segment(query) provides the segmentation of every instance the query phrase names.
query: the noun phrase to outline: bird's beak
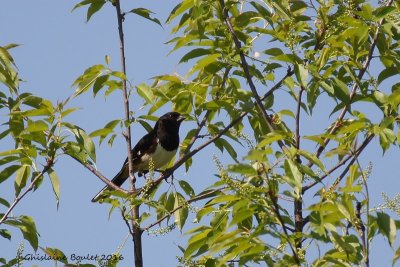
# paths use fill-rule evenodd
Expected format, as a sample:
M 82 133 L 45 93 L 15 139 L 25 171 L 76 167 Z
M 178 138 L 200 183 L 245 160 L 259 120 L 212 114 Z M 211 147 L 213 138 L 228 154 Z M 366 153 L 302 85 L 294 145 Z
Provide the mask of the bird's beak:
M 177 120 L 179 122 L 181 122 L 187 118 L 185 117 L 181 115 L 180 115 Z

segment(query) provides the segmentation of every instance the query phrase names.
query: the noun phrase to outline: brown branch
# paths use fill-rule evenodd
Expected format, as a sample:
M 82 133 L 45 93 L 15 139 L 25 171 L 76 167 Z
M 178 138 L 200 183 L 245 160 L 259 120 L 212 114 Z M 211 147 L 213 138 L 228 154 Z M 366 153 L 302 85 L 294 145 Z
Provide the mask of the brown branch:
M 361 153 L 374 137 L 374 134 L 370 134 L 364 141 L 360 147 L 354 152 L 353 153 L 353 157 L 352 159 L 336 180 L 332 186 L 333 187 L 337 186 L 342 179 L 343 181 L 343 179 L 348 172 L 351 166 L 358 158 L 358 157 Z
M 356 151 L 346 157 L 339 163 L 331 169 L 328 171 L 316 181 L 308 185 L 303 187 L 303 193 L 313 187 L 317 184 L 320 183 L 327 177 L 332 173 L 338 169 L 343 166 L 350 160 L 349 164 L 347 166 L 336 181 L 335 180 L 335 184 L 336 184 L 341 181 L 348 171 L 350 167 L 355 161 L 356 159 L 370 142 L 371 142 L 374 136 L 374 134 L 370 134 L 363 142 Z
M 287 231 L 288 228 L 285 223 L 280 213 L 279 206 L 277 200 L 278 199 L 272 190 L 268 190 L 268 195 L 273 205 L 273 210 L 279 222 L 282 227 L 285 237 L 289 245 L 293 255 L 294 259 L 299 266 L 300 264 L 300 260 L 297 254 L 297 252 L 296 248 L 294 248 L 290 240 L 288 230 Z M 266 175 L 268 182 L 270 182 L 268 175 Z
M 4 214 L 0 220 L 0 225 L 6 221 L 12 211 L 20 201 L 24 198 L 26 194 L 32 190 L 37 182 L 44 174 L 48 172 L 50 168 L 54 165 L 54 159 L 50 157 L 47 161 L 46 165 L 44 166 L 42 171 L 33 179 L 28 187 L 20 194 L 16 197 L 11 205 L 8 209 Z
M 127 89 L 126 79 L 122 80 L 125 117 L 127 124 L 125 134 L 126 141 L 127 147 L 128 163 L 129 173 L 131 184 L 131 191 L 136 191 L 135 182 L 135 178 L 133 173 L 133 169 L 131 139 L 130 117 L 129 98 L 128 94 Z M 133 232 L 134 249 L 135 267 L 143 267 L 142 246 L 142 232 L 140 231 L 140 227 L 136 223 L 140 216 L 139 211 L 139 205 L 134 205 L 132 209 L 132 223 L 131 221 Z M 122 71 L 126 78 L 126 67 L 125 49 L 124 38 L 123 25 L 124 15 L 121 11 L 120 0 L 114 0 L 115 5 L 118 24 L 118 29 L 120 45 L 120 59 L 121 63 Z
M 108 186 L 114 190 L 119 192 L 127 194 L 131 194 L 135 192 L 133 191 L 128 191 L 122 188 L 117 186 L 113 183 L 99 171 L 94 167 L 88 163 L 84 163 L 82 162 L 77 158 L 72 155 L 65 153 L 65 154 L 69 156 L 81 164 L 87 169 L 91 172 L 96 176 Z
M 241 62 L 241 66 L 245 74 L 246 81 L 247 81 L 255 99 L 256 105 L 260 111 L 262 115 L 263 120 L 266 124 L 270 131 L 274 131 L 274 127 L 272 123 L 271 119 L 263 105 L 262 101 L 253 82 L 252 77 L 249 70 L 249 66 L 246 60 L 246 58 L 242 48 L 241 43 L 231 23 L 229 15 L 228 10 L 225 5 L 224 0 L 219 0 L 221 7 L 223 12 L 224 20 L 230 33 L 232 37 L 237 51 L 240 57 Z M 283 142 L 279 139 L 278 144 L 282 150 L 285 146 Z
M 126 218 L 125 213 L 125 207 L 124 205 L 122 210 L 121 208 L 121 215 L 125 223 L 126 224 L 130 234 L 132 235 L 130 236 L 134 236 L 134 233 L 129 222 L 128 218 Z

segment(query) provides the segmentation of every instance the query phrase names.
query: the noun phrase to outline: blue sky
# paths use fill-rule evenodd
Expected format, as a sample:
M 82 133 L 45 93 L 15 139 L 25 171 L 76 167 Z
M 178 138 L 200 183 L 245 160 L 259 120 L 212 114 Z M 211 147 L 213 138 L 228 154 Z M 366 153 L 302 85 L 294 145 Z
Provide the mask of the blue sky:
M 111 56 L 111 68 L 119 69 L 119 47 L 114 9 L 107 6 L 88 23 L 85 22 L 86 12 L 85 8 L 70 12 L 77 1 L 52 1 L 48 0 L 28 1 L 17 0 L 13 1 L 2 1 L 0 11 L 0 45 L 15 43 L 22 45 L 12 50 L 12 54 L 17 63 L 22 80 L 21 90 L 31 92 L 55 101 L 64 99 L 74 93 L 71 84 L 88 67 L 95 64 L 104 64 L 105 55 Z M 107 206 L 91 203 L 90 199 L 103 185 L 101 181 L 73 160 L 65 156 L 60 158 L 55 167 L 61 182 L 61 199 L 58 211 L 50 184 L 47 180 L 36 193 L 31 193 L 14 209 L 14 214 L 26 214 L 33 217 L 40 233 L 40 245 L 44 247 L 57 247 L 67 255 L 97 255 L 114 253 L 123 242 L 128 230 L 117 211 L 109 219 Z M 151 82 L 150 78 L 158 74 L 175 73 L 185 74 L 186 67 L 177 64 L 180 58 L 178 53 L 166 56 L 171 48 L 164 43 L 171 38 L 168 27 L 162 28 L 155 24 L 134 15 L 126 17 L 125 30 L 128 78 L 134 85 Z M 373 170 L 370 179 L 369 188 L 372 200 L 371 206 L 375 206 L 382 202 L 381 192 L 385 192 L 392 197 L 397 193 L 400 186 L 398 171 L 394 163 L 398 161 L 400 154 L 398 150 L 390 149 L 383 158 L 376 141 L 365 151 L 371 158 L 363 158 L 363 164 L 373 161 Z M 100 94 L 94 100 L 88 95 L 72 101 L 70 105 L 82 108 L 67 120 L 82 126 L 89 132 L 101 127 L 110 120 L 123 117 L 122 97 L 116 93 L 106 99 Z M 185 236 L 176 230 L 164 236 L 143 236 L 145 266 L 173 266 L 177 264 L 176 256 L 180 254 L 177 246 L 185 244 Z M 183 168 L 174 175 L 179 179 L 184 179 L 193 184 L 197 193 L 216 179 L 213 174 L 217 172 L 212 160 L 215 149 L 209 148 L 195 156 L 195 164 L 189 173 L 185 174 Z M 97 166 L 101 172 L 110 177 L 118 170 L 126 155 L 125 141 L 120 135 L 112 148 L 102 145 L 97 151 Z M 125 10 L 142 6 L 153 10 L 161 21 L 165 21 L 169 12 L 178 1 L 134 1 Z M 372 244 L 371 266 L 389 266 L 393 253 L 386 241 L 381 240 Z M 23 236 L 14 230 L 12 241 L 0 239 L 1 257 L 10 258 L 14 256 Z M 129 239 L 121 253 L 125 258 L 120 266 L 127 266 L 132 264 L 132 244 Z M 1 196 L 7 195 L 10 201 L 14 191 L 6 188 L 13 187 L 12 182 L 0 184 Z M 131 98 L 131 108 L 139 115 L 145 114 L 146 110 L 140 109 L 144 102 Z M 138 125 L 133 125 L 133 144 L 144 134 L 143 128 Z M 186 122 L 181 129 L 182 135 L 195 126 L 192 122 Z M 48 267 L 49 262 L 27 262 L 26 266 L 37 264 Z M 34 252 L 25 242 L 25 254 Z M 162 115 L 161 111 L 155 115 Z M 229 163 L 228 156 L 225 163 Z

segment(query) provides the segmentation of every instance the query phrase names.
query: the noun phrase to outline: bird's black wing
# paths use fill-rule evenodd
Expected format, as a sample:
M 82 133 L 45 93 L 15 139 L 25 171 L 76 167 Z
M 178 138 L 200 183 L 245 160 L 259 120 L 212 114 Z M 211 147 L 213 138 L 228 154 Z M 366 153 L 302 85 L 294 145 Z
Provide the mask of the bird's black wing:
M 145 154 L 153 151 L 157 145 L 157 140 L 156 131 L 153 130 L 141 138 L 132 150 L 132 156 L 133 170 L 134 172 L 139 171 L 134 167 L 141 162 L 141 157 Z M 127 157 L 123 164 L 121 169 L 114 177 L 111 182 L 118 186 L 120 186 L 126 181 L 129 176 L 129 170 L 128 159 Z M 106 185 L 92 200 L 92 202 L 95 202 L 102 198 L 102 193 L 109 188 Z
M 138 171 L 135 167 L 135 165 L 139 164 L 141 161 L 141 156 L 142 156 L 150 151 L 154 150 L 155 146 L 157 145 L 156 141 L 156 133 L 155 131 L 151 131 L 140 139 L 137 144 L 136 144 L 132 150 L 132 156 L 133 170 L 134 172 Z M 119 173 L 118 172 L 112 180 L 111 180 L 115 185 L 120 186 L 124 183 L 129 176 L 129 173 L 128 158 L 126 158 Z

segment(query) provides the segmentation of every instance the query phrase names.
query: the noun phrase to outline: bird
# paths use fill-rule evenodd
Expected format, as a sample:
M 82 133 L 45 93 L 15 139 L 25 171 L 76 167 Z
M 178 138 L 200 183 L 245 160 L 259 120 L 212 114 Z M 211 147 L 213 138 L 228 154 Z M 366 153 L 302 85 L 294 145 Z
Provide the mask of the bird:
M 186 118 L 177 112 L 168 112 L 159 118 L 153 129 L 141 138 L 132 150 L 132 158 L 133 172 L 138 172 L 140 175 L 149 171 L 149 164 L 152 163 L 153 165 L 151 169 L 156 170 L 167 164 L 174 157 L 179 146 L 179 130 L 181 122 Z M 111 182 L 117 186 L 121 186 L 129 177 L 129 170 L 128 157 L 124 162 L 121 169 L 114 177 Z M 93 197 L 92 202 L 97 202 L 105 198 L 104 192 L 111 189 L 109 186 L 105 186 L 100 192 Z

